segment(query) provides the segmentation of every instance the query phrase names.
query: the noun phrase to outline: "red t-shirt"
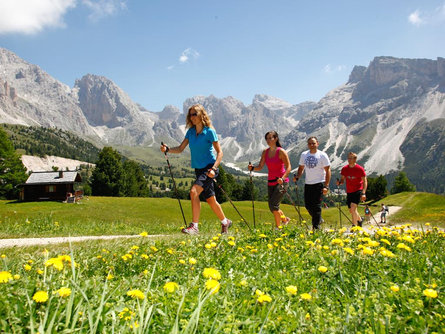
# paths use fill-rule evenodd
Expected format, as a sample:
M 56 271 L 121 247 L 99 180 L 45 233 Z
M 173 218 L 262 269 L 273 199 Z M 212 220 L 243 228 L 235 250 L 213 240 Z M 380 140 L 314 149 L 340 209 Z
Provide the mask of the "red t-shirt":
M 356 192 L 363 189 L 363 184 L 362 177 L 365 177 L 366 175 L 365 171 L 363 167 L 357 164 L 353 167 L 351 167 L 348 165 L 344 166 L 341 171 L 341 176 L 345 176 L 346 182 L 346 191 L 347 193 L 351 193 Z

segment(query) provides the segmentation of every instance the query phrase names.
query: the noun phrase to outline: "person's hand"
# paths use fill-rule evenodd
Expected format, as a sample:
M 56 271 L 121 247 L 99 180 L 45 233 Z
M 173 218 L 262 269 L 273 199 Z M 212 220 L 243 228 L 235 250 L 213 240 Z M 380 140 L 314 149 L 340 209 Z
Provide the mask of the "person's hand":
M 283 180 L 282 178 L 277 178 L 277 183 L 281 185 L 282 185 L 284 181 Z
M 169 147 L 167 145 L 163 144 L 160 146 L 160 150 L 164 153 L 169 151 Z
M 326 195 L 328 193 L 329 189 L 327 187 L 323 187 L 323 195 Z
M 213 169 L 209 169 L 207 173 L 207 176 L 213 179 L 214 178 L 216 174 L 214 170 Z
M 297 183 L 299 179 L 299 177 L 298 179 L 296 174 L 294 174 L 293 181 L 295 183 Z
M 340 184 L 340 180 L 337 179 L 336 184 L 338 187 Z
M 362 194 L 361 196 L 361 200 L 362 202 L 366 201 L 366 194 Z
M 251 163 L 250 165 L 249 163 L 248 168 L 249 171 L 253 171 L 254 169 L 254 167 Z

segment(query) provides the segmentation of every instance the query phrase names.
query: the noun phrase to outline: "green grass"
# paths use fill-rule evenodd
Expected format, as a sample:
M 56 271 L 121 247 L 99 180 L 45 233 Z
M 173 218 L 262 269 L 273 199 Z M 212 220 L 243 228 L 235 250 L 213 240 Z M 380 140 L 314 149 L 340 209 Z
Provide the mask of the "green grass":
M 51 202 L 27 203 L 0 202 L 0 237 L 113 234 L 137 234 L 145 230 L 151 234 L 166 233 L 164 237 L 81 242 L 69 244 L 9 248 L 0 250 L 0 332 L 11 333 L 113 333 L 413 333 L 442 332 L 445 327 L 444 305 L 445 301 L 445 233 L 437 229 L 425 232 L 407 227 L 384 228 L 369 236 L 358 234 L 345 236 L 342 231 L 312 232 L 294 223 L 277 232 L 271 231 L 272 216 L 266 202 L 255 202 L 258 231 L 251 233 L 238 219 L 228 236 L 219 236 L 219 222 L 206 204 L 202 205 L 201 236 L 183 236 L 179 231 L 182 221 L 177 200 L 165 198 L 123 198 L 91 197 L 78 205 Z M 438 213 L 443 204 L 434 194 L 406 193 L 389 196 L 382 201 L 386 204 L 404 206 L 402 210 L 390 217 L 399 220 L 406 214 L 418 222 L 424 213 Z M 213 268 L 222 275 L 209 283 L 220 284 L 220 290 L 213 294 L 206 287 L 210 280 L 203 275 L 205 268 Z M 251 201 L 234 203 L 252 225 Z M 338 208 L 323 210 L 324 219 L 333 226 L 338 219 Z M 230 218 L 239 218 L 229 203 L 223 203 L 223 209 Z M 294 207 L 283 205 L 282 210 L 295 221 L 297 216 Z M 39 290 L 48 293 L 48 300 L 39 302 L 32 299 Z M 163 289 L 167 282 L 177 283 L 177 289 L 171 293 Z M 57 292 L 62 287 L 71 289 L 69 296 L 61 297 Z M 182 201 L 186 216 L 190 217 L 190 201 Z M 142 299 L 134 299 L 126 294 L 132 290 L 137 290 Z M 270 296 L 270 301 L 261 302 L 260 293 Z M 61 255 L 69 255 L 71 262 L 61 260 Z M 437 224 L 444 221 L 434 214 Z M 302 209 L 303 215 L 309 220 L 306 211 Z M 291 287 L 295 294 L 286 290 Z
M 308 233 L 304 228 L 288 227 L 281 233 L 274 233 L 267 229 L 254 233 L 238 233 L 228 237 L 208 236 L 155 239 L 141 238 L 131 240 L 86 242 L 70 246 L 62 245 L 1 250 L 0 270 L 0 332 L 17 333 L 71 333 L 78 332 L 113 333 L 386 333 L 422 333 L 443 332 L 445 321 L 443 313 L 445 300 L 445 256 L 443 252 L 445 234 L 435 231 L 425 234 L 407 229 L 384 231 L 369 238 L 357 234 L 347 237 L 337 232 Z M 221 275 L 211 282 L 221 285 L 220 290 L 212 295 L 206 287 L 209 281 L 204 275 L 204 268 L 214 268 Z M 46 261 L 68 254 L 72 261 L 59 262 L 59 270 Z M 49 299 L 41 302 L 34 301 L 33 297 L 39 290 L 47 293 Z M 167 282 L 177 283 L 177 289 L 170 293 L 163 288 Z M 62 287 L 71 289 L 69 296 L 61 297 L 57 292 Z M 132 290 L 138 290 L 142 299 L 134 299 L 126 294 Z M 427 288 L 439 294 L 437 298 L 424 296 Z M 270 296 L 270 301 L 261 302 L 260 293 Z M 294 286 L 293 294 L 285 289 Z M 327 268 L 325 273 L 320 272 L 321 266 Z
M 150 234 L 168 234 L 177 233 L 184 224 L 177 199 L 167 198 L 132 198 L 90 197 L 79 204 L 70 204 L 55 202 L 27 202 L 21 203 L 6 201 L 0 201 L 0 238 L 51 236 L 60 236 L 138 234 L 145 230 Z M 399 212 L 389 215 L 389 220 L 393 223 L 430 223 L 434 226 L 445 226 L 445 200 L 443 196 L 424 193 L 403 193 L 390 196 L 381 201 L 388 205 L 395 205 L 404 207 Z M 213 233 L 219 230 L 219 221 L 206 203 L 202 202 L 202 206 L 200 230 L 206 233 Z M 258 226 L 272 226 L 273 219 L 266 202 L 255 202 L 256 221 Z M 328 227 L 339 228 L 339 212 L 337 208 L 323 209 L 323 217 Z M 233 203 L 253 228 L 252 204 L 249 200 Z M 222 205 L 226 216 L 233 220 L 239 229 L 247 229 L 230 203 L 226 202 Z M 292 223 L 298 224 L 298 216 L 294 207 L 290 205 L 281 205 L 282 209 L 286 215 L 292 218 Z M 187 222 L 191 220 L 190 200 L 181 200 Z M 305 208 L 301 207 L 302 216 L 310 227 L 310 218 Z M 371 208 L 375 217 L 379 219 L 378 211 L 380 207 L 379 202 Z M 349 227 L 350 223 L 344 216 L 341 225 Z M 342 207 L 343 212 L 349 216 L 348 207 Z M 363 216 L 363 207 L 359 211 Z

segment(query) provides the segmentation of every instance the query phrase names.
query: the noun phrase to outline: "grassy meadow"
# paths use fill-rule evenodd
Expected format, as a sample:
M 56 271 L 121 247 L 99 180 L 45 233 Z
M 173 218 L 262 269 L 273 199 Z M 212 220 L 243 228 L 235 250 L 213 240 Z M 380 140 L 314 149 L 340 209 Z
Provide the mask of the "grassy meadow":
M 312 233 L 295 220 L 279 231 L 271 231 L 272 216 L 268 211 L 266 203 L 255 203 L 257 214 L 257 230 L 251 233 L 239 220 L 229 202 L 223 205 L 227 215 L 237 220 L 229 235 L 219 235 L 219 223 L 204 203 L 200 236 L 185 236 L 178 233 L 182 220 L 176 199 L 124 199 L 92 197 L 81 204 L 0 202 L 1 238 L 16 236 L 119 234 L 141 234 L 140 238 L 28 247 L 0 249 L 0 332 L 13 333 L 316 333 L 444 333 L 445 233 L 436 227 L 441 222 L 435 195 L 427 196 L 422 193 L 393 195 L 385 199 L 384 204 L 400 205 L 404 208 L 389 218 L 396 220 L 406 215 L 423 224 L 373 228 L 376 233 L 370 234 L 359 230 L 352 234 L 345 234 L 346 227 Z M 252 222 L 250 202 L 236 202 L 237 207 L 248 221 Z M 325 221 L 335 226 L 339 210 L 331 208 L 323 211 Z M 284 205 L 284 212 L 296 219 L 295 209 Z M 183 201 L 186 216 L 190 217 L 190 203 Z M 434 213 L 432 220 L 421 220 L 424 213 Z M 169 235 L 152 239 L 144 236 L 158 233 Z M 415 212 L 405 211 L 416 206 Z

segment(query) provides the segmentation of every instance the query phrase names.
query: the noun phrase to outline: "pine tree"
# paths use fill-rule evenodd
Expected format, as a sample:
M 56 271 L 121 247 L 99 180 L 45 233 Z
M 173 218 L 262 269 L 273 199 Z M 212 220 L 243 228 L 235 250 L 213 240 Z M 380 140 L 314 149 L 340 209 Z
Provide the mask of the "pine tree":
M 140 197 L 147 196 L 148 194 L 147 182 L 144 176 L 144 174 L 139 164 L 132 160 L 126 160 L 123 164 L 123 195 L 130 197 Z
M 366 194 L 368 200 L 378 200 L 382 198 L 387 196 L 387 182 L 386 178 L 382 175 L 381 175 L 376 178 L 368 178 L 367 180 L 368 182 L 368 186 Z
M 410 181 L 407 176 L 405 172 L 400 172 L 395 179 L 393 186 L 391 189 L 391 194 L 394 194 L 402 192 L 412 192 L 416 191 L 416 187 Z
M 99 159 L 96 163 L 96 168 L 93 170 L 91 184 L 92 190 L 92 194 L 96 196 L 123 196 L 123 189 L 122 180 L 123 170 L 121 160 L 121 155 L 111 147 L 104 147 L 99 154 Z
M 6 133 L 0 128 L 0 198 L 5 199 L 17 199 L 19 191 L 16 187 L 17 185 L 25 182 L 27 178 L 26 170 L 22 163 Z

